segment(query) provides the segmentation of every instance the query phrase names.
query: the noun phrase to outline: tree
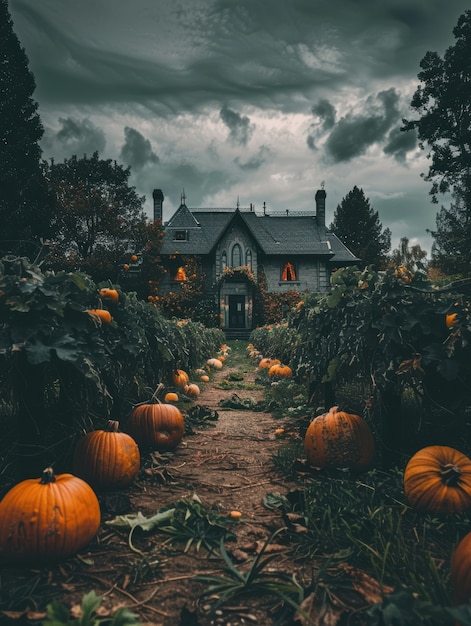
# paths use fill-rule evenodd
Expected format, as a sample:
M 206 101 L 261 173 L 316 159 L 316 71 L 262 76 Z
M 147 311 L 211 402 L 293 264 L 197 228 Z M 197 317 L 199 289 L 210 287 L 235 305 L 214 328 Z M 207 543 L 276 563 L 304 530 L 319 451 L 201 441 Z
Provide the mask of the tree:
M 378 270 L 386 265 L 387 255 L 391 246 L 391 231 L 387 228 L 383 230 L 379 217 L 378 212 L 374 212 L 364 194 L 363 190 L 356 186 L 351 190 L 338 206 L 334 214 L 334 220 L 329 229 L 360 259 L 363 265 L 374 265 Z
M 456 191 L 453 195 L 456 201 L 451 204 L 449 209 L 442 206 L 436 217 L 436 230 L 430 232 L 434 240 L 432 247 L 432 266 L 447 275 L 456 275 L 464 277 L 470 276 L 471 268 L 471 199 L 470 186 L 466 186 L 468 191 Z
M 9 252 L 29 256 L 36 256 L 41 244 L 40 239 L 49 235 L 49 210 L 45 184 L 41 172 L 41 152 L 39 142 L 43 134 L 43 128 L 37 110 L 38 106 L 33 97 L 35 86 L 35 80 L 28 67 L 28 60 L 26 54 L 13 30 L 13 24 L 9 13 L 7 0 L 0 0 L 0 196 L 0 219 L 2 231 L 0 237 L 0 257 Z
M 456 41 L 455 45 L 448 48 L 443 59 L 435 52 L 428 51 L 420 63 L 422 70 L 417 76 L 421 82 L 413 96 L 410 106 L 421 116 L 414 120 L 403 120 L 404 125 L 401 130 L 405 131 L 416 130 L 418 134 L 419 144 L 422 149 L 428 146 L 428 156 L 431 160 L 428 173 L 422 177 L 432 183 L 430 192 L 433 202 L 437 202 L 437 193 L 445 193 L 459 188 L 466 189 L 471 181 L 470 173 L 471 159 L 471 10 L 467 10 L 458 20 L 457 25 L 453 30 Z
M 400 239 L 398 248 L 393 250 L 391 254 L 391 261 L 393 265 L 397 267 L 401 266 L 414 273 L 418 271 L 423 271 L 426 266 L 426 258 L 427 252 L 420 247 L 419 243 L 409 247 L 409 240 L 406 236 Z
M 147 225 L 143 207 L 145 198 L 137 195 L 135 188 L 128 185 L 130 170 L 109 159 L 102 160 L 96 151 L 90 159 L 85 155 L 80 159 L 74 156 L 57 165 L 54 161 L 44 164 L 44 172 L 54 204 L 53 214 L 51 222 L 55 241 L 48 260 L 52 267 L 83 271 L 91 275 L 95 281 L 106 280 L 113 276 L 130 255 L 144 248 L 147 238 Z

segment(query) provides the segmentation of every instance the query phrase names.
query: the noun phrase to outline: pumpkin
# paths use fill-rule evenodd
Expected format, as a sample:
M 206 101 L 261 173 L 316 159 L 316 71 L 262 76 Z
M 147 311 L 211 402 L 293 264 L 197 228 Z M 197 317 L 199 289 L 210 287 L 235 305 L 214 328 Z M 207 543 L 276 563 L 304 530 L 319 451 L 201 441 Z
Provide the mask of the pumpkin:
M 185 392 L 188 397 L 193 398 L 197 398 L 200 394 L 200 389 L 197 384 L 192 383 L 192 384 L 187 385 L 185 388 Z
M 206 375 L 207 373 L 207 371 L 205 369 L 199 368 L 195 370 L 195 374 L 198 375 Z
M 223 365 L 223 364 L 219 359 L 215 358 L 211 358 L 207 360 L 207 365 L 215 369 L 222 369 Z
M 450 570 L 452 583 L 454 591 L 453 596 L 453 602 L 454 606 L 468 603 L 471 598 L 471 532 L 465 535 L 460 541 L 456 547 L 452 555 Z
M 136 263 L 138 259 L 138 256 L 136 254 L 132 254 L 134 255 L 131 255 L 131 262 Z
M 119 293 L 116 289 L 106 288 L 101 288 L 99 291 L 99 296 L 104 299 L 110 300 L 113 304 L 117 304 L 119 300 Z
M 138 405 L 131 411 L 129 429 L 131 434 L 142 447 L 155 450 L 166 451 L 175 449 L 182 440 L 184 433 L 184 419 L 182 414 L 176 405 L 158 402 L 156 403 Z
M 445 320 L 446 325 L 449 329 L 454 327 L 455 325 L 459 324 L 459 318 L 457 313 L 451 313 L 446 315 Z
M 272 378 L 290 378 L 292 375 L 292 371 L 290 367 L 286 365 L 280 364 L 275 364 L 270 367 L 268 371 L 268 376 Z
M 164 396 L 164 400 L 166 403 L 173 402 L 177 402 L 179 401 L 179 397 L 177 393 L 173 392 L 169 392 Z
M 201 375 L 200 379 L 201 381 L 206 383 L 210 381 L 210 379 L 208 375 L 204 374 L 205 375 Z
M 86 311 L 91 315 L 99 319 L 103 323 L 108 324 L 112 321 L 112 317 L 109 311 L 105 309 L 90 309 Z
M 375 445 L 373 435 L 366 421 L 360 416 L 341 411 L 336 407 L 332 407 L 327 413 L 314 418 L 307 429 L 305 434 L 304 445 L 306 456 L 309 464 L 319 468 L 342 467 L 356 469 L 364 469 L 371 465 L 375 455 Z
M 50 561 L 64 558 L 76 553 L 87 545 L 97 534 L 101 518 L 99 502 L 92 488 L 84 480 L 69 473 L 54 475 L 52 468 L 46 468 L 41 478 L 27 479 L 14 486 L 4 497 L 0 503 L 0 556 L 10 561 Z
M 424 448 L 415 453 L 408 462 L 404 474 L 404 488 L 405 494 L 410 504 L 419 511 L 441 515 L 458 513 L 466 510 L 471 509 L 471 460 L 461 452 L 451 447 L 439 445 L 432 445 Z
M 119 425 L 117 421 L 109 420 L 106 430 L 96 430 L 89 433 L 79 441 L 74 452 L 73 465 L 73 472 L 97 490 L 126 487 L 134 481 L 140 469 L 140 453 L 136 442 L 130 435 L 118 431 Z
M 189 383 L 189 376 L 185 371 L 178 369 L 172 372 L 172 381 L 174 385 L 182 389 Z
M 266 357 L 260 360 L 259 364 L 259 368 L 269 370 L 272 366 L 281 364 L 281 361 L 278 359 L 274 359 Z

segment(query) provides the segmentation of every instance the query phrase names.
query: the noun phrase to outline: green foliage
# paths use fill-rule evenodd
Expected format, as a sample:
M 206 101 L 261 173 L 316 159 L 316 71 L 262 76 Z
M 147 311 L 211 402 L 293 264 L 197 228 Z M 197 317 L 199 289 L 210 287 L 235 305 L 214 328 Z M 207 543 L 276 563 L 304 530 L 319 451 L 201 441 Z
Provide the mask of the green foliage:
M 384 268 L 391 243 L 391 231 L 387 228 L 383 230 L 378 213 L 373 211 L 362 189 L 355 186 L 336 208 L 333 222 L 330 226 L 330 230 L 343 242 L 360 261 L 362 266 L 373 265 L 378 269 Z
M 175 368 L 190 370 L 215 354 L 225 339 L 221 330 L 206 328 L 197 322 L 189 322 L 183 326 L 165 318 L 150 304 L 138 299 L 134 293 L 122 294 L 118 286 L 107 283 L 95 284 L 88 275 L 78 272 L 45 272 L 25 259 L 10 256 L 0 260 L 0 399 L 11 415 L 6 430 L 21 447 L 21 452 L 31 464 L 27 471 L 39 472 L 54 459 L 64 463 L 69 462 L 69 452 L 79 432 L 105 424 L 109 417 L 124 422 L 135 403 L 149 400 L 158 383 L 169 378 Z M 121 295 L 117 304 L 100 297 L 99 290 L 104 286 L 117 288 Z M 106 308 L 112 316 L 112 322 L 107 325 L 86 311 L 95 308 Z
M 126 608 L 120 608 L 114 616 L 108 618 L 98 617 L 97 613 L 102 601 L 102 597 L 96 595 L 94 590 L 82 597 L 81 617 L 71 618 L 68 609 L 60 602 L 55 600 L 47 606 L 47 618 L 42 622 L 43 626 L 131 626 L 139 623 L 137 616 L 131 612 Z
M 49 215 L 47 193 L 40 167 L 41 150 L 39 144 L 44 131 L 37 110 L 38 106 L 33 97 L 35 86 L 35 80 L 28 67 L 28 59 L 14 31 L 7 0 L 0 0 L 0 37 L 2 53 L 2 61 L 0 65 L 0 83 L 2 87 L 0 124 L 0 186 L 1 190 L 0 203 L 0 221 L 1 225 L 0 246 L 0 256 L 10 253 L 27 255 L 34 259 L 41 247 L 40 238 L 48 236 Z
M 84 156 L 79 159 L 75 156 L 60 163 L 43 163 L 44 173 L 54 205 L 51 227 L 53 231 L 54 242 L 47 260 L 52 269 L 83 270 L 97 281 L 116 275 L 117 269 L 123 263 L 127 255 L 143 249 L 148 238 L 146 218 L 143 210 L 144 198 L 137 195 L 135 188 L 128 185 L 130 170 L 109 159 L 101 159 L 97 151 L 90 157 Z
M 359 410 L 366 411 L 374 418 L 377 434 L 386 449 L 409 453 L 430 440 L 466 448 L 466 426 L 469 420 L 471 399 L 471 301 L 468 282 L 456 282 L 437 289 L 427 281 L 423 273 L 413 273 L 402 267 L 379 273 L 369 269 L 345 268 L 333 273 L 330 293 L 308 299 L 304 305 L 291 312 L 287 326 L 257 329 L 250 337 L 255 347 L 265 355 L 286 358 L 298 382 L 305 380 L 311 391 L 323 383 L 335 384 L 337 389 L 346 383 L 361 379 L 367 387 Z M 445 325 L 446 313 L 457 313 L 457 324 L 449 328 Z M 417 407 L 412 419 L 405 419 L 405 404 Z
M 286 529 L 282 528 L 276 531 L 265 543 L 260 551 L 254 559 L 246 572 L 235 567 L 226 550 L 222 539 L 220 545 L 220 551 L 225 563 L 223 570 L 224 574 L 220 576 L 212 575 L 202 575 L 195 577 L 195 580 L 209 584 L 208 588 L 201 597 L 212 596 L 218 597 L 213 609 L 217 609 L 222 604 L 227 601 L 250 595 L 274 596 L 278 602 L 280 601 L 298 610 L 304 594 L 303 588 L 297 581 L 294 575 L 289 575 L 283 572 L 267 571 L 267 567 L 277 556 L 276 554 L 266 555 L 267 549 L 273 541 L 275 537 Z
M 469 189 L 469 147 L 471 143 L 471 70 L 469 59 L 471 51 L 471 11 L 467 10 L 459 17 L 456 27 L 452 30 L 456 40 L 455 45 L 448 48 L 445 53 L 443 59 L 435 52 L 428 51 L 420 63 L 421 70 L 418 75 L 420 83 L 411 101 L 411 108 L 419 115 L 418 119 L 404 121 L 403 131 L 417 131 L 420 148 L 427 147 L 430 164 L 428 172 L 423 178 L 432 183 L 431 190 L 432 200 L 437 202 L 437 194 L 459 189 Z

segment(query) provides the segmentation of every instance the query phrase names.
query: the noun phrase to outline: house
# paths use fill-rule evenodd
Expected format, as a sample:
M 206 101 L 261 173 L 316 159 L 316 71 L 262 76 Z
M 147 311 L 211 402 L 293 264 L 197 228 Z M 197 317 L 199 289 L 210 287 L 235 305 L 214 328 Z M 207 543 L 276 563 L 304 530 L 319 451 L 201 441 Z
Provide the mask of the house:
M 179 207 L 164 227 L 161 254 L 167 265 L 167 278 L 160 286 L 161 292 L 176 290 L 187 278 L 182 260 L 186 255 L 195 256 L 205 277 L 204 293 L 213 298 L 219 311 L 221 326 L 225 332 L 251 330 L 258 322 L 256 311 L 257 284 L 264 278 L 266 293 L 284 294 L 290 291 L 322 293 L 329 290 L 331 272 L 337 267 L 354 264 L 359 261 L 337 237 L 326 229 L 325 220 L 326 191 L 320 188 L 315 195 L 316 212 L 294 212 L 288 209 L 281 213 L 267 211 L 265 205 L 262 213 L 257 213 L 252 205 L 248 208 L 188 208 L 184 194 Z M 154 220 L 162 220 L 163 192 L 156 188 L 153 192 L 154 208 Z

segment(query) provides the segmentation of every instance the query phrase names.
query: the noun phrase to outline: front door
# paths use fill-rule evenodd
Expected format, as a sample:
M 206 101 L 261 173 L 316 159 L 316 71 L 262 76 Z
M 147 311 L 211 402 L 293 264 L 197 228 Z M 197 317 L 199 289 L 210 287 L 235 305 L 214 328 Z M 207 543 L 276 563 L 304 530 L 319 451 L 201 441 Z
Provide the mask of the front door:
M 245 296 L 237 295 L 229 295 L 229 328 L 246 328 L 245 311 Z

